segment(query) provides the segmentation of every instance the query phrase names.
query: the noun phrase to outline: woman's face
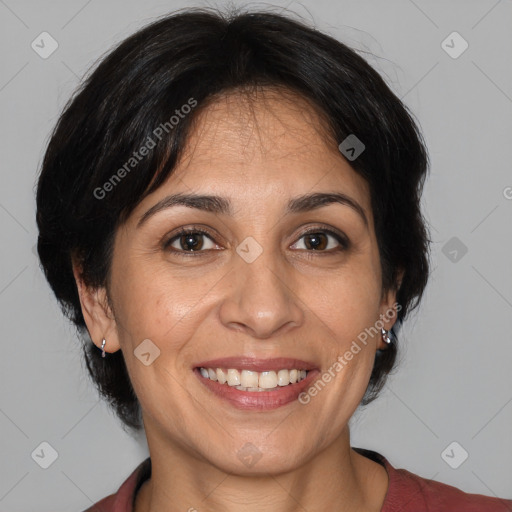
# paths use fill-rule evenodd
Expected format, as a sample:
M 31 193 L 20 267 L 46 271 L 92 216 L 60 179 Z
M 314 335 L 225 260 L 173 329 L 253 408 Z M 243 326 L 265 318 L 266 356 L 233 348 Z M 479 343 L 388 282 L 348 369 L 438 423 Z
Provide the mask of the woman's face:
M 93 339 L 107 338 L 107 352 L 121 347 L 132 382 L 142 407 L 150 448 L 177 450 L 232 473 L 275 473 L 298 467 L 339 439 L 368 386 L 376 350 L 386 345 L 374 328 L 357 353 L 352 342 L 388 312 L 396 299 L 393 293 L 382 294 L 380 262 L 367 183 L 347 163 L 334 145 L 327 145 L 310 106 L 298 97 L 291 100 L 268 91 L 250 104 L 241 95 L 231 95 L 209 106 L 197 120 L 181 162 L 167 182 L 140 203 L 116 234 L 110 285 L 113 318 L 85 315 Z M 209 209 L 172 204 L 168 198 L 176 194 L 217 196 L 220 201 L 202 201 Z M 223 374 L 233 386 L 203 377 L 200 368 L 225 368 Z M 341 194 L 349 199 L 344 203 L 303 199 L 312 194 Z M 304 382 L 285 385 L 301 369 L 310 370 Z M 269 391 L 237 390 L 238 377 L 246 387 L 269 387 Z M 315 395 L 300 398 L 324 375 Z M 213 211 L 221 204 L 229 204 L 229 211 Z M 193 231 L 193 235 L 178 235 L 181 228 Z M 390 328 L 393 322 L 388 319 L 383 326 Z

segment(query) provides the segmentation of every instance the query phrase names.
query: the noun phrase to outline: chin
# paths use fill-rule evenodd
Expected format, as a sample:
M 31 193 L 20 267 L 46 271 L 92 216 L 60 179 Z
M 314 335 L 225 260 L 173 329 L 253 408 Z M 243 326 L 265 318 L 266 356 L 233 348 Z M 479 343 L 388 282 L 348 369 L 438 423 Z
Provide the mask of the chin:
M 297 442 L 292 445 L 301 447 L 301 453 L 290 453 L 290 441 L 287 442 L 283 442 L 279 447 L 267 444 L 265 447 L 260 447 L 257 442 L 243 441 L 233 443 L 227 448 L 220 453 L 216 454 L 219 457 L 213 457 L 211 452 L 207 458 L 205 456 L 206 462 L 216 467 L 224 472 L 241 476 L 263 476 L 283 474 L 296 469 L 309 461 L 309 453 L 304 452 L 304 443 Z M 235 456 L 226 457 L 227 454 Z

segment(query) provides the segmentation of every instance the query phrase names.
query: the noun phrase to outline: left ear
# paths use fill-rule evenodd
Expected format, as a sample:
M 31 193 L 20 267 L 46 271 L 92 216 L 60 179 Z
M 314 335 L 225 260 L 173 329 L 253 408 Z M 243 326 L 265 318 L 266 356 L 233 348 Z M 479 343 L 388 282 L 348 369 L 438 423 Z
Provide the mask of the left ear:
M 398 312 L 400 308 L 396 301 L 396 297 L 402 281 L 404 273 L 404 271 L 400 269 L 396 284 L 388 290 L 384 290 L 380 306 L 380 317 L 384 329 L 389 330 L 392 328 L 396 321 Z M 381 339 L 377 348 L 383 350 L 387 347 L 387 344 Z

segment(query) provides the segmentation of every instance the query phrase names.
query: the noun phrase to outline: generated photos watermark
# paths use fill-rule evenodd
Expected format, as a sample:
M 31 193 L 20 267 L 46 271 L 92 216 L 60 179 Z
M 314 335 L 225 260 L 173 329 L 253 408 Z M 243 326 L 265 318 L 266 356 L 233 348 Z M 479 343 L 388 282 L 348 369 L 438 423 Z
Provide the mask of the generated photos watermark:
M 168 134 L 191 112 L 193 108 L 197 106 L 197 100 L 191 97 L 179 109 L 175 109 L 175 114 L 170 117 L 168 121 L 164 122 L 159 125 L 152 131 L 152 136 L 148 136 L 146 140 L 137 151 L 134 151 L 129 159 L 100 187 L 95 188 L 93 192 L 94 197 L 99 200 L 103 199 L 137 166 L 164 137 L 164 132 Z
M 393 318 L 396 311 L 397 313 L 402 309 L 401 305 L 395 302 L 393 306 L 389 308 L 383 315 L 380 315 L 380 319 L 376 321 L 374 325 L 366 328 L 357 336 L 357 340 L 353 340 L 350 348 L 337 358 L 335 362 L 305 391 L 301 392 L 298 397 L 298 401 L 305 406 L 310 402 L 312 397 L 316 396 L 348 363 L 362 350 L 360 343 L 366 346 L 367 342 L 369 336 L 380 335 L 380 330 L 384 327 L 385 323 Z

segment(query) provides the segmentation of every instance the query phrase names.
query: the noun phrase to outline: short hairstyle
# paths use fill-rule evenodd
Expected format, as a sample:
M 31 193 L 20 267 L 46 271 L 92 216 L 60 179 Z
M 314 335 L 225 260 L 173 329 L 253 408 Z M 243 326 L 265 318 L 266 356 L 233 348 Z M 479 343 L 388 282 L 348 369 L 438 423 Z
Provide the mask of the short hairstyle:
M 71 262 L 78 261 L 83 282 L 92 287 L 108 287 L 115 232 L 142 199 L 155 190 L 172 174 L 197 114 L 221 95 L 272 87 L 300 94 L 325 121 L 332 138 L 338 144 L 354 134 L 366 147 L 349 165 L 368 182 L 381 265 L 383 290 L 395 289 L 400 307 L 392 334 L 393 343 L 377 354 L 362 404 L 367 404 L 377 396 L 394 365 L 397 353 L 397 333 L 407 314 L 419 304 L 429 275 L 429 241 L 426 223 L 420 209 L 421 194 L 428 167 L 428 155 L 420 132 L 407 108 L 372 67 L 351 48 L 299 19 L 270 12 L 232 10 L 229 14 L 205 7 L 181 10 L 155 20 L 120 43 L 96 65 L 65 106 L 52 133 L 43 160 L 37 186 L 38 254 L 46 277 L 65 314 L 77 327 L 87 368 L 101 396 L 108 401 L 125 426 L 137 431 L 143 427 L 140 405 L 132 387 L 121 349 L 103 359 L 87 333 Z M 144 146 L 149 147 L 151 139 L 155 144 L 140 161 L 133 156 Z M 404 279 L 397 280 L 401 269 Z

